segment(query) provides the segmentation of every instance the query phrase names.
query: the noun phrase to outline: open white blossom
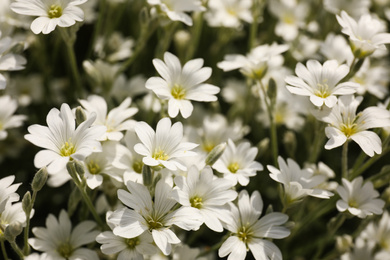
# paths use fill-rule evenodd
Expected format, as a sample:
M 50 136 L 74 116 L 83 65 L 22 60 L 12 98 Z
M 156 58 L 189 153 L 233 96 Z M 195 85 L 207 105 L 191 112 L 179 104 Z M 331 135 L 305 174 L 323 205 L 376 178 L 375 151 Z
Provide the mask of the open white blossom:
M 20 127 L 27 118 L 25 115 L 14 115 L 14 112 L 17 110 L 18 106 L 17 101 L 12 99 L 10 96 L 6 95 L 4 96 L 0 96 L 0 105 L 1 103 L 0 110 L 0 141 L 5 139 L 8 135 L 6 129 Z
M 8 200 L 5 206 L 5 207 L 4 211 L 0 212 L 0 240 L 4 240 L 4 232 L 7 226 L 14 224 L 18 224 L 18 223 L 23 227 L 25 226 L 26 222 L 26 215 L 24 211 L 23 212 L 22 202 L 12 203 L 12 200 Z M 34 212 L 32 211 L 30 216 L 32 217 L 32 216 Z
M 208 1 L 208 11 L 205 15 L 206 20 L 211 27 L 222 27 L 241 28 L 242 24 L 241 20 L 249 23 L 253 23 L 253 18 L 251 10 L 252 4 L 252 0 L 214 0 L 212 1 Z
M 94 241 L 99 232 L 93 230 L 97 224 L 92 221 L 82 221 L 72 229 L 72 224 L 66 211 L 65 210 L 61 210 L 58 221 L 55 216 L 51 214 L 46 218 L 46 228 L 42 227 L 34 227 L 32 231 L 35 237 L 28 240 L 29 243 L 34 249 L 45 253 L 48 259 L 65 260 L 71 259 L 90 260 L 98 260 L 98 256 L 96 252 L 90 249 L 81 246 L 88 244 Z
M 21 184 L 22 183 L 12 184 L 15 179 L 15 177 L 16 176 L 12 175 L 0 179 L 0 216 L 4 210 L 7 203 L 9 201 L 13 202 L 18 200 L 19 196 L 16 192 L 16 191 Z
M 377 134 L 371 131 L 367 131 L 366 129 L 390 126 L 390 112 L 382 107 L 369 107 L 356 114 L 357 108 L 363 99 L 361 96 L 355 97 L 351 95 L 340 97 L 336 105 L 330 110 L 325 110 L 321 113 L 316 113 L 317 118 L 329 124 L 325 129 L 325 133 L 329 140 L 325 145 L 325 149 L 332 149 L 340 146 L 351 139 L 357 143 L 366 154 L 372 157 L 375 153 L 380 154 L 382 151 L 382 147 L 381 140 Z
M 331 60 L 337 60 L 339 64 L 344 64 L 342 63 L 347 62 L 347 65 L 351 63 L 353 59 L 353 54 L 349 45 L 345 38 L 341 35 L 337 35 L 333 33 L 329 33 L 321 44 L 320 52 L 324 55 L 326 59 Z
M 336 95 L 346 95 L 355 93 L 360 85 L 354 82 L 347 82 L 339 83 L 349 72 L 349 67 L 344 64 L 340 65 L 336 60 L 328 60 L 322 66 L 317 60 L 309 60 L 304 67 L 303 63 L 298 63 L 295 70 L 297 76 L 287 76 L 285 80 L 288 85 L 286 87 L 291 93 L 304 96 L 309 96 L 312 103 L 316 106 L 322 107 L 324 104 L 328 107 L 332 107 L 337 103 L 337 99 Z
M 360 176 L 351 181 L 351 182 L 343 178 L 342 181 L 343 185 L 337 186 L 337 191 L 341 198 L 336 204 L 338 210 L 341 212 L 348 210 L 348 212 L 360 218 L 366 218 L 366 216 L 376 214 L 382 214 L 385 203 L 383 200 L 378 198 L 379 194 L 374 188 L 372 183 L 368 181 L 363 184 L 363 178 Z
M 381 218 L 378 223 L 371 221 L 362 232 L 360 236 L 368 241 L 372 244 L 379 246 L 381 249 L 386 250 L 390 253 L 390 216 L 389 212 L 385 210 Z
M 161 99 L 168 100 L 168 115 L 173 118 L 178 115 L 179 111 L 184 118 L 188 118 L 192 114 L 193 108 L 191 101 L 209 102 L 217 100 L 216 94 L 219 93 L 220 89 L 213 85 L 204 83 L 211 75 L 212 70 L 208 67 L 203 67 L 203 59 L 200 58 L 189 61 L 182 67 L 179 59 L 174 55 L 168 52 L 164 53 L 164 61 L 157 59 L 153 59 L 154 66 L 161 76 L 149 78 L 146 83 L 146 88 L 151 90 Z
M 238 200 L 238 207 L 231 203 L 230 206 L 232 221 L 226 224 L 228 229 L 232 234 L 222 245 L 218 252 L 219 256 L 222 257 L 229 255 L 228 260 L 244 260 L 247 254 L 247 251 L 251 251 L 256 260 L 271 259 L 282 259 L 281 252 L 277 246 L 265 238 L 276 239 L 280 239 L 289 236 L 290 232 L 286 227 L 280 226 L 287 222 L 288 216 L 282 213 L 276 212 L 270 213 L 259 219 L 263 210 L 263 202 L 260 193 L 256 190 L 250 197 L 246 189 L 240 192 Z
M 357 18 L 365 14 L 369 13 L 369 9 L 372 1 L 368 0 L 350 0 L 346 1 L 332 0 L 325 0 L 323 1 L 324 9 L 331 13 L 336 14 L 338 14 L 343 10 L 352 16 L 356 18 Z
M 135 127 L 136 133 L 142 143 L 139 143 L 134 146 L 134 150 L 139 154 L 144 156 L 143 163 L 150 166 L 162 166 L 174 171 L 178 169 L 182 170 L 186 170 L 186 167 L 179 161 L 180 157 L 191 156 L 196 155 L 196 153 L 189 150 L 194 149 L 198 144 L 187 142 L 182 142 L 183 136 L 183 125 L 179 121 L 172 125 L 170 118 L 163 118 L 157 123 L 156 132 L 145 122 L 138 122 Z
M 88 0 L 64 0 L 60 1 L 56 0 L 16 0 L 11 4 L 11 8 L 15 13 L 31 16 L 39 16 L 31 23 L 31 30 L 36 34 L 42 33 L 44 34 L 48 34 L 54 30 L 57 25 L 61 27 L 69 27 L 75 24 L 77 20 L 79 22 L 84 21 L 84 13 L 82 9 L 77 6 L 86 2 Z

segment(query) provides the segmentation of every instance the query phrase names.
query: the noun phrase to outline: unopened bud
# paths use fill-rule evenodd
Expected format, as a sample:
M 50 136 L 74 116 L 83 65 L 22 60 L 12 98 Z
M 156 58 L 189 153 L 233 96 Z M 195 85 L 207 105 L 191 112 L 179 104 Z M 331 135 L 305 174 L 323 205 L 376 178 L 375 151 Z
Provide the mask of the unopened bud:
M 284 134 L 283 141 L 286 151 L 290 157 L 294 157 L 295 155 L 296 150 L 297 146 L 297 142 L 295 133 L 291 131 L 288 131 Z
M 269 205 L 266 210 L 265 215 L 271 213 L 273 213 L 274 212 L 272 204 L 269 204 Z
M 275 106 L 274 105 L 276 101 L 277 93 L 277 86 L 275 80 L 272 78 L 270 78 L 268 84 L 267 95 L 269 98 L 271 102 L 271 106 Z
M 269 146 L 270 140 L 269 138 L 265 138 L 259 142 L 257 146 L 258 148 L 258 155 L 259 157 L 263 157 L 264 154 L 269 151 Z
M 26 216 L 29 216 L 32 208 L 32 202 L 31 193 L 28 191 L 27 191 L 22 200 L 22 206 L 23 210 L 26 214 Z
M 14 222 L 10 224 L 6 227 L 4 232 L 4 236 L 7 240 L 11 242 L 15 241 L 15 238 L 22 232 L 23 228 L 21 223 L 17 221 Z
M 76 109 L 75 113 L 76 117 L 76 127 L 78 126 L 87 119 L 87 117 L 85 112 L 79 105 Z
M 226 142 L 224 143 L 222 143 L 213 148 L 209 154 L 207 156 L 205 160 L 206 165 L 212 166 L 221 156 L 225 150 L 227 145 Z
M 152 171 L 150 167 L 144 164 L 142 168 L 143 185 L 148 186 L 152 185 L 153 181 L 153 175 Z
M 66 166 L 68 172 L 73 179 L 78 178 L 77 175 L 76 168 L 75 170 L 75 165 L 74 161 L 69 161 Z
M 75 161 L 75 169 L 77 173 L 78 173 L 81 178 L 84 176 L 85 171 L 84 166 L 81 162 L 77 161 Z
M 146 26 L 149 24 L 150 20 L 148 9 L 149 8 L 145 7 L 144 8 L 143 7 L 139 13 L 139 20 L 141 27 Z
M 43 167 L 36 173 L 33 179 L 31 186 L 32 186 L 32 190 L 36 192 L 42 189 L 46 182 L 48 177 L 48 173 L 46 167 Z

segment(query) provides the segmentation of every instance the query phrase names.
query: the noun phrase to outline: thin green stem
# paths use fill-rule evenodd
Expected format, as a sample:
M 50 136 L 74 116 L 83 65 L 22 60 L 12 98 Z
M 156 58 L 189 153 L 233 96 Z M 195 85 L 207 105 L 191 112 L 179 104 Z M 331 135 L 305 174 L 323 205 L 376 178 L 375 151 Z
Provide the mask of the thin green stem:
M 351 175 L 351 179 L 353 179 L 357 177 L 363 173 L 366 170 L 373 164 L 390 151 L 390 147 L 388 147 L 384 149 L 381 154 L 376 154 L 376 155 L 372 157 L 368 160 L 360 167 L 355 171 L 353 171 Z
M 30 222 L 31 210 L 33 207 L 36 199 L 37 193 L 36 191 L 33 191 L 33 193 L 31 201 L 30 209 L 28 213 L 27 215 L 26 213 L 26 225 L 24 229 L 24 241 L 23 254 L 27 256 L 28 255 L 30 251 L 30 247 L 28 241 L 29 236 Z
M 2 252 L 4 259 L 5 260 L 9 260 L 6 250 L 4 240 L 1 240 L 1 246 Z
M 97 39 L 100 33 L 103 23 L 104 18 L 106 13 L 107 8 L 106 7 L 106 0 L 101 0 L 99 4 L 99 14 L 97 22 L 93 32 L 92 41 L 90 45 L 90 50 L 89 48 L 87 57 L 89 57 L 91 56 Z
M 72 74 L 76 87 L 75 91 L 80 98 L 82 95 L 82 88 L 83 90 L 81 79 L 77 65 L 76 57 L 75 54 L 74 49 L 72 44 L 66 43 L 67 51 L 69 60 L 69 64 L 71 69 Z
M 16 253 L 17 253 L 20 258 L 20 259 L 24 259 L 24 256 L 22 251 L 16 243 L 15 241 L 9 241 L 11 246 Z
M 155 52 L 155 57 L 160 58 L 162 58 L 164 54 L 168 49 L 172 41 L 172 39 L 178 25 L 178 22 L 172 22 L 172 23 L 162 28 L 163 30 L 162 37 L 158 37 L 160 38 Z
M 202 32 L 204 18 L 203 20 L 203 12 L 199 12 L 195 14 L 194 25 L 192 28 L 192 32 L 191 43 L 188 48 L 185 55 L 185 61 L 191 60 L 195 53 L 195 52 L 198 48 L 199 43 L 201 34 Z
M 349 180 L 348 167 L 348 139 L 344 144 L 342 150 L 342 177 L 348 180 Z
M 249 44 L 248 48 L 250 50 L 254 48 L 256 44 L 256 39 L 258 28 L 257 16 L 258 18 L 260 14 L 260 1 L 258 0 L 254 0 L 253 3 L 252 8 L 252 12 L 253 20 L 251 24 L 249 38 L 248 44 Z

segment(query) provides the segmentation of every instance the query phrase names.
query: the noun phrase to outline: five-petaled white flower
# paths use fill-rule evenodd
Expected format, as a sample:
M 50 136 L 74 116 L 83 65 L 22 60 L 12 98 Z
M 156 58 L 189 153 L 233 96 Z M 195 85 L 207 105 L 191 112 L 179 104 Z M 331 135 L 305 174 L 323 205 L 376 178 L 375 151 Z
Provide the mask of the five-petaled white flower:
M 286 227 L 280 226 L 287 222 L 288 216 L 282 213 L 276 212 L 270 213 L 259 219 L 263 209 L 263 202 L 260 193 L 256 190 L 250 197 L 246 189 L 240 192 L 238 200 L 238 207 L 231 203 L 231 213 L 232 221 L 226 224 L 228 229 L 232 234 L 222 245 L 219 250 L 219 256 L 222 257 L 229 255 L 228 260 L 244 260 L 249 249 L 256 260 L 271 259 L 282 259 L 281 252 L 277 246 L 265 238 L 280 239 L 289 236 L 290 232 Z
M 135 127 L 136 133 L 142 143 L 139 143 L 134 146 L 134 150 L 139 154 L 144 155 L 143 163 L 150 166 L 162 166 L 174 171 L 178 169 L 183 170 L 187 169 L 178 159 L 181 157 L 197 155 L 196 153 L 189 150 L 194 149 L 198 144 L 187 142 L 182 142 L 183 136 L 183 126 L 181 122 L 177 122 L 171 126 L 171 120 L 168 118 L 163 118 L 157 123 L 156 132 L 145 122 L 138 122 Z
M 341 16 L 338 15 L 336 16 L 339 23 L 342 27 L 342 32 L 349 36 L 352 50 L 355 56 L 359 58 L 362 58 L 372 54 L 376 49 L 386 50 L 385 44 L 390 43 L 390 33 L 385 33 L 386 29 L 385 25 L 379 20 L 375 18 L 369 14 L 365 14 L 360 17 L 358 21 L 355 20 L 351 17 L 344 11 L 341 11 Z
M 306 64 L 306 68 L 303 64 L 298 63 L 295 70 L 297 76 L 287 76 L 285 80 L 288 85 L 286 87 L 291 93 L 304 96 L 309 96 L 312 103 L 316 106 L 320 107 L 325 104 L 328 107 L 333 107 L 337 102 L 337 97 L 334 95 L 344 95 L 356 93 L 359 84 L 352 82 L 345 82 L 338 84 L 349 72 L 349 68 L 346 64 L 339 65 L 336 60 L 328 60 L 322 66 L 317 60 L 309 60 Z
M 15 13 L 31 16 L 39 16 L 31 23 L 31 30 L 36 34 L 42 33 L 47 34 L 51 32 L 55 29 L 57 25 L 61 27 L 69 27 L 75 24 L 77 20 L 79 22 L 84 21 L 84 13 L 82 9 L 76 6 L 83 4 L 88 0 L 17 0 L 11 4 L 11 8 Z
M 211 1 L 208 1 L 208 7 L 209 11 L 206 13 L 205 17 L 207 20 L 209 25 L 213 27 L 218 27 L 239 28 L 243 26 L 241 20 L 249 23 L 253 23 L 253 18 L 251 10 L 252 4 L 252 0 L 215 0 Z
M 211 75 L 212 70 L 208 67 L 203 67 L 203 59 L 200 58 L 189 61 L 182 67 L 178 58 L 174 55 L 168 52 L 164 53 L 164 61 L 157 59 L 153 59 L 153 63 L 156 69 L 162 77 L 153 77 L 148 79 L 145 87 L 151 90 L 160 98 L 164 100 L 168 100 L 168 115 L 173 118 L 178 115 L 179 111 L 184 118 L 188 118 L 192 114 L 193 106 L 190 100 L 205 102 L 217 101 L 215 94 L 219 93 L 220 89 L 213 85 L 204 83 Z
M 375 153 L 380 154 L 382 151 L 382 147 L 381 140 L 377 134 L 371 131 L 367 131 L 366 129 L 390 126 L 390 112 L 384 108 L 378 107 L 368 107 L 356 115 L 357 106 L 364 100 L 361 96 L 355 97 L 350 95 L 340 97 L 336 106 L 335 106 L 330 110 L 325 110 L 321 112 L 315 113 L 317 118 L 329 124 L 329 126 L 325 128 L 325 133 L 329 140 L 325 145 L 325 149 L 332 149 L 341 146 L 347 141 L 351 139 L 357 143 L 366 154 L 372 157 Z
M 32 231 L 36 237 L 28 240 L 29 244 L 35 249 L 43 252 L 47 255 L 47 259 L 66 260 L 70 259 L 91 260 L 98 260 L 98 256 L 96 252 L 90 249 L 82 247 L 80 246 L 88 244 L 94 241 L 99 232 L 93 230 L 97 224 L 92 221 L 81 221 L 72 231 L 72 224 L 69 218 L 68 214 L 65 210 L 61 210 L 58 221 L 55 216 L 51 214 L 46 218 L 46 228 L 42 227 L 34 227 Z
M 82 161 L 93 152 L 97 152 L 102 150 L 100 142 L 97 139 L 101 137 L 106 131 L 106 126 L 91 126 L 95 119 L 97 114 L 93 114 L 83 122 L 76 128 L 75 118 L 68 104 L 63 103 L 60 110 L 55 108 L 51 109 L 46 118 L 48 127 L 35 124 L 28 127 L 29 134 L 25 135 L 25 139 L 37 146 L 46 149 L 37 153 L 34 160 L 35 167 L 40 168 L 47 166 L 48 174 L 54 174 L 62 172 L 66 169 L 66 164 L 71 158 Z M 59 183 L 61 186 L 63 183 Z
M 127 206 L 127 207 L 114 211 L 109 220 L 118 225 L 112 230 L 115 235 L 130 239 L 137 237 L 145 232 L 149 232 L 152 234 L 154 241 L 159 248 L 165 255 L 170 255 L 172 248 L 171 244 L 177 244 L 181 242 L 175 233 L 170 228 L 175 225 L 185 230 L 197 230 L 202 223 L 201 216 L 195 208 L 189 207 L 182 207 L 175 210 L 176 201 L 171 198 L 172 188 L 169 184 L 165 183 L 163 179 L 156 184 L 154 199 L 153 201 L 147 187 L 141 184 L 128 181 L 126 185 L 129 192 L 122 189 L 118 190 L 118 197 L 121 202 Z
M 6 95 L 4 96 L 0 96 L 0 105 L 1 103 L 0 112 L 0 140 L 1 140 L 5 139 L 8 135 L 6 129 L 19 127 L 23 124 L 23 121 L 27 119 L 28 118 L 24 115 L 13 115 L 16 110 L 17 110 L 18 106 L 17 101 L 12 99 L 10 96 Z
M 187 177 L 182 176 L 178 176 L 174 179 L 176 186 L 172 195 L 173 198 L 185 207 L 191 207 L 199 210 L 199 212 L 202 216 L 203 220 L 207 227 L 217 232 L 222 232 L 223 228 L 221 220 L 226 222 L 226 218 L 224 218 L 228 213 L 228 208 L 227 203 L 233 201 L 237 196 L 237 192 L 231 189 L 233 185 L 232 182 L 222 178 L 215 177 L 211 168 L 207 167 L 200 172 L 195 165 L 189 168 Z
M 347 210 L 352 214 L 357 216 L 360 218 L 364 218 L 368 215 L 377 214 L 377 215 L 382 214 L 385 203 L 383 200 L 378 198 L 379 194 L 374 188 L 372 183 L 368 181 L 363 184 L 363 179 L 361 176 L 356 178 L 351 182 L 343 178 L 342 181 L 343 185 L 337 187 L 337 191 L 341 198 L 336 204 L 337 208 L 341 213 Z

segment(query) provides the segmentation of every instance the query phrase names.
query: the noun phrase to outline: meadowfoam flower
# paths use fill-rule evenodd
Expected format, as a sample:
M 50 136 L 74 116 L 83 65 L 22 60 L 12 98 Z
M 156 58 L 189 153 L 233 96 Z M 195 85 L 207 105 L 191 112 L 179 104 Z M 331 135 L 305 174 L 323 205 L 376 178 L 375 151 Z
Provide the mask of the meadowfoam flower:
M 54 0 L 16 0 L 11 4 L 11 8 L 15 13 L 31 16 L 39 16 L 32 23 L 30 29 L 36 34 L 42 33 L 44 34 L 48 34 L 54 30 L 57 25 L 61 27 L 69 27 L 75 24 L 77 20 L 79 22 L 84 21 L 84 12 L 77 6 L 86 2 L 88 0 L 60 0 L 62 1 Z
M 236 146 L 233 141 L 229 138 L 228 144 L 224 152 L 221 157 L 217 160 L 213 166 L 213 168 L 220 172 L 224 174 L 224 178 L 231 181 L 235 185 L 238 183 L 243 186 L 248 185 L 249 181 L 249 177 L 252 177 L 256 175 L 257 171 L 262 171 L 263 167 L 260 163 L 255 160 L 258 150 L 256 147 L 250 147 L 250 142 L 243 142 Z
M 352 82 L 345 82 L 338 84 L 349 72 L 349 68 L 346 64 L 339 65 L 336 60 L 332 60 L 326 61 L 322 66 L 317 60 L 309 60 L 304 67 L 303 63 L 298 63 L 295 70 L 297 76 L 287 76 L 285 80 L 288 85 L 286 87 L 291 93 L 304 96 L 309 96 L 312 103 L 316 106 L 320 107 L 325 104 L 328 107 L 332 107 L 337 103 L 337 99 L 336 95 L 344 95 L 356 93 L 359 84 Z
M 168 100 L 168 115 L 173 118 L 178 115 L 179 111 L 184 118 L 188 118 L 192 114 L 193 108 L 191 101 L 209 102 L 217 100 L 216 94 L 221 90 L 217 87 L 203 82 L 207 80 L 211 75 L 212 70 L 208 67 L 203 67 L 203 59 L 196 59 L 189 61 L 182 67 L 178 58 L 174 55 L 168 52 L 164 53 L 164 61 L 157 59 L 153 59 L 154 66 L 161 76 L 149 78 L 146 83 L 146 88 L 151 90 L 161 99 Z
M 47 166 L 48 174 L 54 174 L 62 172 L 66 169 L 66 164 L 71 158 L 82 161 L 93 152 L 97 152 L 102 150 L 100 142 L 96 140 L 101 137 L 106 131 L 106 127 L 102 126 L 91 126 L 95 119 L 97 114 L 93 114 L 76 128 L 75 118 L 69 106 L 63 103 L 60 110 L 55 108 L 51 109 L 46 118 L 48 126 L 34 125 L 28 127 L 29 134 L 25 135 L 25 139 L 37 146 L 46 149 L 37 153 L 34 160 L 35 167 L 40 168 Z
M 16 192 L 16 191 L 21 184 L 22 183 L 15 184 L 11 184 L 15 181 L 15 177 L 16 176 L 12 175 L 0 179 L 0 215 L 1 215 L 5 208 L 5 206 L 8 201 L 12 201 L 13 202 L 18 200 L 19 196 Z
M 206 9 L 202 6 L 202 2 L 199 0 L 188 0 L 184 1 L 180 0 L 147 0 L 148 4 L 158 7 L 161 12 L 166 14 L 170 20 L 175 21 L 180 21 L 184 23 L 189 26 L 192 26 L 193 23 L 191 17 L 184 12 L 199 11 L 203 11 Z
M 372 183 L 368 181 L 363 184 L 363 178 L 360 176 L 351 181 L 351 182 L 343 178 L 342 181 L 343 185 L 337 186 L 337 191 L 341 198 L 336 204 L 337 209 L 341 212 L 347 211 L 353 215 L 357 216 L 360 218 L 365 218 L 369 215 L 378 214 L 376 215 L 382 214 L 385 203 L 383 200 L 378 198 L 379 194 L 374 188 Z
M 1 103 L 0 112 L 0 141 L 5 139 L 8 135 L 6 129 L 14 128 L 19 127 L 24 123 L 22 122 L 28 118 L 24 115 L 13 115 L 16 110 L 17 110 L 18 106 L 17 101 L 12 99 L 10 96 L 6 95 L 7 96 L 0 96 L 0 105 Z
M 117 254 L 117 260 L 137 260 L 144 259 L 143 256 L 146 255 L 150 255 L 154 254 L 158 251 L 157 247 L 153 243 L 153 238 L 149 233 L 145 232 L 138 237 L 130 238 L 125 238 L 117 236 L 111 231 L 106 231 L 101 233 L 96 237 L 96 241 L 101 244 L 101 250 L 104 254 L 108 255 Z M 117 226 L 115 223 L 109 220 L 110 215 L 111 216 L 112 212 L 107 212 L 106 217 L 106 221 L 110 228 L 113 229 Z
M 229 255 L 228 260 L 244 260 L 247 254 L 247 251 L 251 251 L 256 260 L 271 259 L 282 259 L 281 251 L 279 249 L 276 245 L 267 239 L 280 239 L 289 236 L 290 232 L 286 227 L 280 226 L 287 222 L 288 216 L 282 213 L 276 212 L 270 213 L 259 219 L 263 209 L 263 202 L 260 193 L 256 190 L 250 197 L 246 189 L 240 192 L 238 200 L 238 207 L 232 204 L 231 205 L 231 211 L 232 221 L 226 224 L 228 230 L 233 234 L 223 243 L 218 252 L 219 256 L 222 257 Z
M 359 58 L 363 58 L 367 56 L 372 54 L 376 49 L 386 50 L 385 44 L 390 43 L 390 33 L 384 33 L 386 29 L 385 25 L 379 20 L 375 18 L 369 14 L 365 14 L 360 17 L 358 21 L 355 20 L 351 17 L 344 11 L 341 11 L 341 16 L 338 15 L 336 16 L 339 23 L 342 27 L 342 32 L 349 36 L 352 50 L 355 56 Z
M 282 184 L 284 188 L 285 203 L 290 204 L 294 202 L 298 201 L 307 196 L 310 196 L 324 199 L 328 199 L 334 194 L 330 192 L 322 189 L 315 188 L 327 180 L 327 176 L 323 175 L 314 175 L 314 172 L 310 169 L 301 169 L 297 163 L 293 159 L 288 158 L 286 163 L 284 159 L 279 156 L 278 158 L 279 170 L 273 166 L 269 165 L 267 167 L 270 172 L 270 177 L 274 180 Z
M 201 216 L 196 209 L 189 207 L 184 207 L 174 210 L 176 204 L 175 200 L 171 198 L 172 186 L 164 182 L 164 180 L 160 180 L 156 185 L 154 199 L 153 201 L 148 189 L 143 185 L 129 181 L 125 184 L 130 192 L 120 189 L 118 192 L 118 199 L 128 207 L 115 211 L 108 219 L 118 225 L 112 230 L 115 235 L 130 239 L 139 236 L 145 232 L 149 232 L 153 235 L 153 240 L 164 255 L 170 255 L 172 248 L 171 244 L 177 244 L 182 242 L 170 228 L 175 225 L 184 230 L 197 230 L 202 223 Z
M 29 238 L 28 242 L 34 249 L 45 253 L 49 259 L 64 260 L 72 259 L 89 260 L 99 260 L 98 256 L 96 252 L 90 249 L 82 247 L 81 246 L 91 243 L 94 241 L 99 232 L 93 230 L 97 224 L 92 221 L 82 221 L 72 229 L 72 224 L 65 210 L 61 210 L 58 221 L 55 216 L 51 214 L 46 218 L 46 228 L 42 227 L 34 227 L 32 231 L 36 238 Z
M 191 207 L 197 209 L 202 216 L 204 223 L 212 230 L 218 232 L 223 232 L 223 227 L 221 221 L 226 220 L 225 216 L 227 215 L 228 211 L 227 203 L 233 201 L 237 196 L 237 192 L 232 190 L 232 182 L 225 179 L 214 177 L 212 169 L 207 167 L 200 171 L 194 165 L 189 169 L 187 177 L 182 176 L 178 176 L 174 179 L 176 186 L 172 195 L 173 198 L 179 203 L 185 207 Z
M 318 119 L 330 124 L 325 129 L 325 133 L 329 140 L 325 145 L 325 149 L 332 149 L 341 146 L 347 141 L 351 139 L 357 143 L 366 154 L 372 157 L 375 153 L 380 154 L 382 151 L 382 147 L 381 140 L 377 134 L 371 131 L 367 131 L 367 129 L 373 128 L 390 126 L 390 112 L 382 107 L 369 107 L 356 114 L 357 108 L 363 99 L 361 96 L 356 97 L 349 95 L 351 96 L 343 96 L 339 98 L 337 105 L 330 110 L 326 110 L 321 113 L 315 113 L 315 115 Z
M 157 123 L 156 132 L 145 122 L 138 122 L 135 127 L 135 131 L 137 135 L 142 143 L 139 143 L 134 146 L 134 150 L 139 154 L 144 156 L 143 163 L 150 166 L 163 166 L 170 170 L 174 171 L 178 169 L 182 170 L 186 170 L 186 167 L 179 161 L 180 157 L 191 156 L 196 155 L 196 152 L 189 151 L 199 145 L 188 142 L 182 142 L 183 136 L 183 125 L 179 121 L 172 125 L 170 118 L 163 118 Z
M 135 121 L 128 119 L 138 112 L 138 108 L 130 108 L 131 102 L 131 98 L 126 98 L 118 107 L 114 108 L 107 113 L 107 105 L 106 101 L 102 97 L 95 95 L 91 95 L 85 100 L 79 100 L 80 104 L 87 110 L 87 114 L 96 113 L 96 119 L 93 125 L 101 125 L 106 126 L 107 130 L 106 132 L 99 140 L 103 141 L 107 140 L 120 141 L 123 137 L 123 133 L 120 131 L 128 130 L 134 127 Z
M 242 21 L 249 23 L 253 23 L 253 18 L 251 10 L 252 4 L 252 0 L 214 0 L 208 2 L 208 11 L 205 15 L 206 20 L 211 27 L 219 27 L 238 28 L 242 27 Z

